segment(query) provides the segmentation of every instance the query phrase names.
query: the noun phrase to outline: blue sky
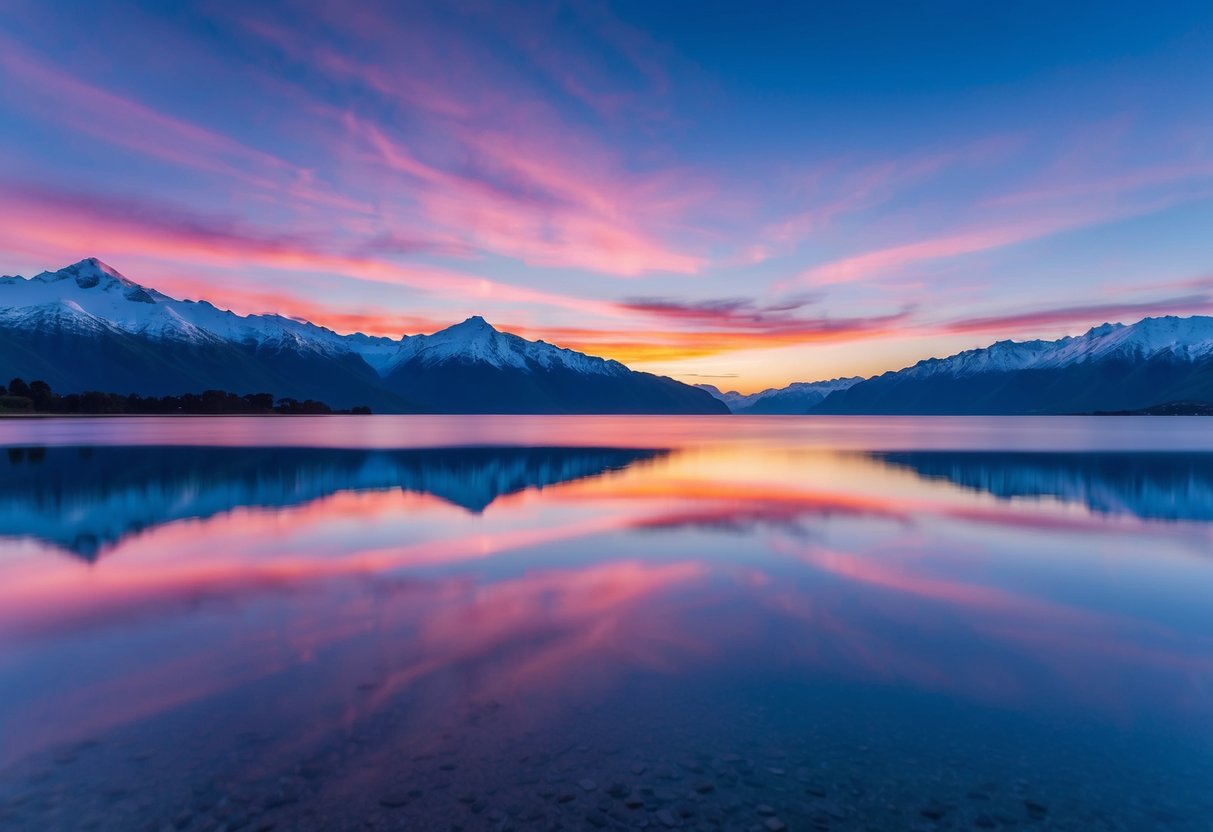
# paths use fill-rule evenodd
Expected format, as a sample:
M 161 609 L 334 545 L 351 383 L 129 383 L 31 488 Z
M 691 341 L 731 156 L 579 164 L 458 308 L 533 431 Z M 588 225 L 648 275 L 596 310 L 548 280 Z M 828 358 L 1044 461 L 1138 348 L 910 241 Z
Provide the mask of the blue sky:
M 1002 338 L 1054 337 L 1110 320 L 1213 311 L 1213 8 L 1206 4 L 950 4 L 496 3 L 219 3 L 16 2 L 0 6 L 0 192 L 7 220 L 0 232 L 1 272 L 28 274 L 93 255 L 170 295 L 207 299 L 240 312 L 281 311 L 343 330 L 395 334 L 428 331 L 480 313 L 499 326 L 681 378 L 749 390 L 792 381 L 880 371 Z

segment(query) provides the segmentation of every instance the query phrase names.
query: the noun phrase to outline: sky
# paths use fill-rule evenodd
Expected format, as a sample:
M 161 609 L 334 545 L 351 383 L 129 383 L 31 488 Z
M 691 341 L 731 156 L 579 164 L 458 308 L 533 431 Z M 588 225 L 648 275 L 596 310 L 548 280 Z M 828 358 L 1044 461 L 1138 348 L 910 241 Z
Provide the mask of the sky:
M 279 312 L 336 329 L 394 336 L 431 332 L 478 313 L 504 330 L 623 361 L 637 369 L 748 392 L 791 382 L 876 373 L 1000 340 L 1079 334 L 1093 325 L 1154 315 L 1213 314 L 1213 3 L 959 3 L 475 2 L 142 2 L 0 0 L 0 273 L 29 275 L 92 256 L 174 297 L 208 300 L 239 313 Z

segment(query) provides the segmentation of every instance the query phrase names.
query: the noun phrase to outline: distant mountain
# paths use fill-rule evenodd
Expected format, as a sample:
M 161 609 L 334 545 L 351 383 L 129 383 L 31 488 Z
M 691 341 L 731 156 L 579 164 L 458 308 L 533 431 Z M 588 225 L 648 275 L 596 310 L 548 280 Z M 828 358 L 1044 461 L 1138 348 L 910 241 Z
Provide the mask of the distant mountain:
M 476 514 L 504 495 L 600 475 L 667 454 L 665 450 L 602 448 L 488 448 L 480 447 L 372 450 L 326 448 L 108 447 L 12 448 L 0 461 L 0 537 L 37 539 L 90 561 L 129 535 L 177 520 L 206 518 L 244 507 L 282 507 L 302 505 L 344 491 L 402 490 L 433 495 Z
M 0 378 L 44 379 L 60 392 L 95 390 L 163 396 L 214 389 L 321 400 L 341 409 L 366 404 L 377 412 L 642 413 L 723 413 L 727 410 L 707 393 L 668 378 L 630 371 L 624 365 L 499 332 L 478 317 L 429 336 L 392 338 L 338 334 L 320 326 L 275 315 L 237 315 L 206 302 L 179 301 L 130 280 L 93 257 L 55 272 L 44 272 L 31 278 L 0 276 Z
M 742 394 L 734 391 L 723 392 L 713 385 L 707 384 L 697 385 L 724 403 L 732 413 L 748 415 L 803 415 L 818 405 L 830 394 L 840 390 L 844 390 L 862 381 L 862 376 L 814 382 L 796 382 L 782 388 L 771 388 L 752 394 Z
M 925 360 L 905 369 L 879 375 L 829 395 L 810 412 L 824 414 L 988 415 L 1005 414 L 1063 414 L 1147 409 L 1164 402 L 1213 402 L 1213 317 L 1179 317 L 1146 318 L 1132 325 L 1103 324 L 1078 337 L 1067 337 L 1054 341 L 998 342 L 987 348 L 966 351 L 946 358 Z

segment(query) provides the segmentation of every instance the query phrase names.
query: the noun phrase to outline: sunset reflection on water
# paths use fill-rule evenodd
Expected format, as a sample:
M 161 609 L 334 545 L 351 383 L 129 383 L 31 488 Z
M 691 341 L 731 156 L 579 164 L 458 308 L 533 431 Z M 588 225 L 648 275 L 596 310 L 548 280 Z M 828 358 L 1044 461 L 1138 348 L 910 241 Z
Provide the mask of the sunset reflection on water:
M 1148 435 L 1126 452 L 1122 426 L 1070 425 L 1069 433 L 1114 446 L 1077 453 L 1043 447 L 1030 422 L 1019 453 L 981 452 L 989 427 L 953 434 L 964 454 L 931 442 L 907 456 L 908 438 L 937 428 L 895 423 L 880 446 L 866 425 L 827 448 L 818 434 L 736 435 L 736 421 L 678 426 L 646 418 L 627 442 L 531 442 L 540 433 L 565 441 L 573 434 L 560 419 L 515 420 L 514 443 L 485 444 L 479 428 L 445 450 L 414 429 L 422 453 L 387 445 L 240 447 L 241 425 L 223 420 L 190 420 L 199 438 L 228 437 L 217 452 L 200 440 L 163 446 L 124 441 L 123 421 L 105 422 L 90 445 L 80 423 L 41 425 L 0 468 L 0 806 L 17 828 L 72 828 L 73 817 L 173 817 L 217 772 L 256 816 L 303 828 L 327 820 L 389 822 L 400 812 L 439 823 L 491 824 L 454 793 L 467 788 L 518 825 L 580 827 L 588 810 L 623 824 L 575 787 L 566 802 L 563 782 L 644 779 L 635 771 L 723 756 L 790 758 L 833 793 L 869 769 L 877 772 L 845 809 L 855 825 L 915 817 L 902 794 L 927 787 L 976 817 L 950 790 L 966 788 L 969 769 L 1056 805 L 1053 814 L 1088 820 L 1132 778 L 1157 778 L 1174 829 L 1198 828 L 1199 774 L 1213 774 L 1213 523 L 1213 456 L 1199 443 L 1179 454 Z M 735 790 L 807 823 L 821 810 L 806 790 L 722 775 L 702 805 Z M 151 805 L 106 796 L 116 783 L 137 782 L 146 759 L 171 759 Z M 1059 772 L 1103 767 L 1091 794 L 1057 793 Z M 400 807 L 382 804 L 384 791 L 422 792 Z M 1127 745 L 1138 749 L 1132 767 L 1113 762 Z M 291 801 L 266 798 L 286 781 Z M 1125 802 L 1127 817 L 1155 809 Z

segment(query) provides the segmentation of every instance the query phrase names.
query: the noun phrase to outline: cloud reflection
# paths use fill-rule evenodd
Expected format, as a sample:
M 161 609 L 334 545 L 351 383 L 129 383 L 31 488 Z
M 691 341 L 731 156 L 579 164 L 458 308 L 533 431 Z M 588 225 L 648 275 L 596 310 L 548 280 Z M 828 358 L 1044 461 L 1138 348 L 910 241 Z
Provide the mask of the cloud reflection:
M 114 553 L 91 568 L 11 543 L 0 572 L 0 643 L 9 657 L 1 670 L 0 717 L 7 762 L 42 747 L 103 732 L 127 730 L 202 707 L 248 708 L 291 691 L 279 753 L 288 756 L 354 726 L 380 736 L 404 708 L 422 733 L 489 700 L 526 705 L 515 710 L 541 736 L 568 711 L 606 700 L 639 712 L 656 704 L 637 695 L 638 689 L 730 697 L 722 676 L 756 685 L 858 685 L 893 698 L 919 692 L 1019 713 L 1060 712 L 1127 725 L 1153 718 L 1183 723 L 1209 715 L 1200 693 L 1213 684 L 1213 637 L 1198 589 L 1207 576 L 1207 559 L 1190 558 L 1191 533 L 1135 515 L 1114 516 L 1079 501 L 1068 511 L 1043 501 L 996 501 L 945 480 L 929 484 L 898 455 L 703 449 L 676 454 L 487 449 L 386 452 L 232 450 L 249 463 L 241 469 L 215 449 L 142 449 L 106 490 L 92 485 L 76 448 L 58 448 L 20 462 L 44 505 L 57 505 L 65 519 L 88 516 L 87 503 L 115 514 L 130 483 L 151 483 L 193 520 L 150 524 L 143 534 L 114 537 Z M 1115 462 L 1081 458 L 1049 470 L 1064 481 L 1107 482 Z M 1125 553 L 1151 545 L 1150 582 L 1132 605 L 1120 603 L 1126 581 L 1138 584 L 1139 561 Z M 1142 475 L 1143 492 L 1192 481 L 1164 464 L 1165 476 Z M 1012 461 L 993 453 L 982 464 L 991 483 Z M 274 499 L 250 500 L 254 484 Z M 618 476 L 584 478 L 616 467 Z M 548 492 L 530 486 L 564 483 Z

